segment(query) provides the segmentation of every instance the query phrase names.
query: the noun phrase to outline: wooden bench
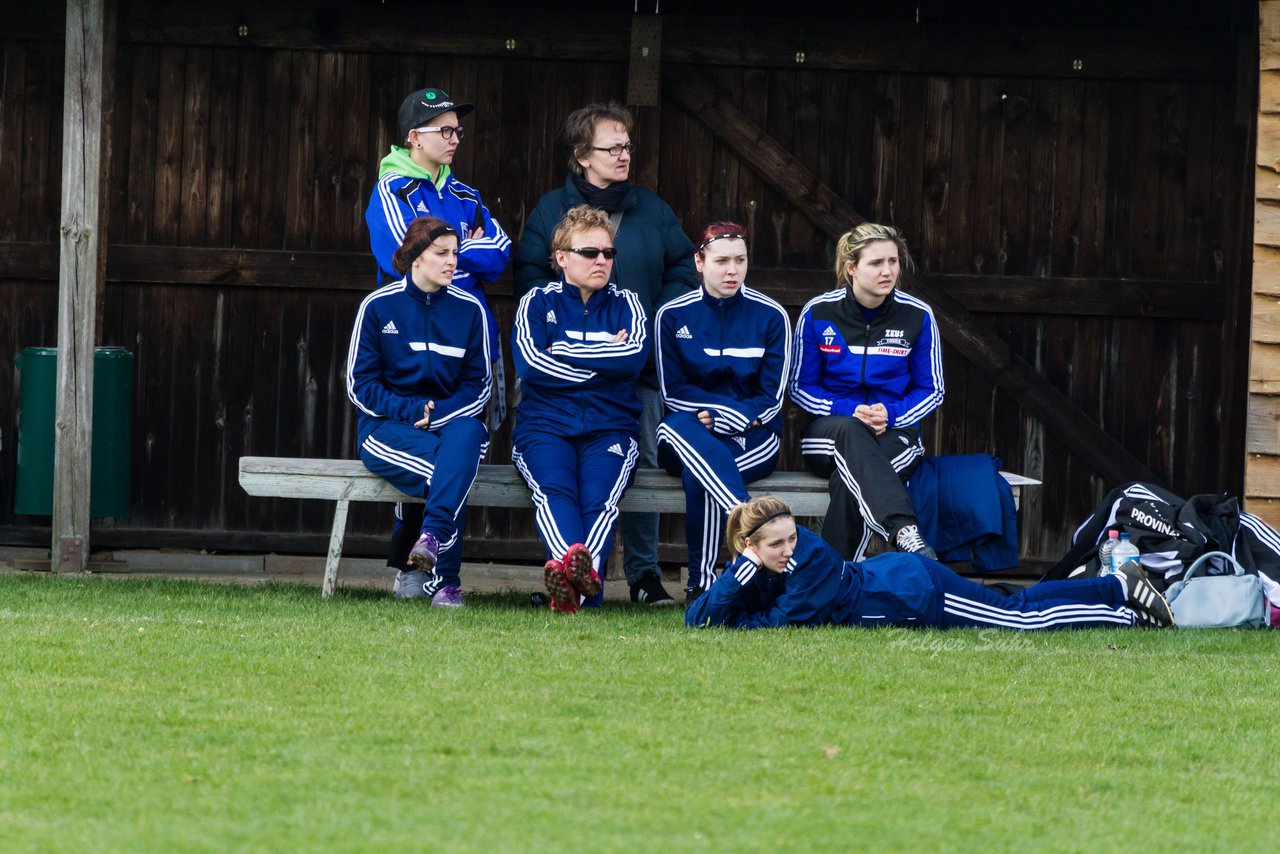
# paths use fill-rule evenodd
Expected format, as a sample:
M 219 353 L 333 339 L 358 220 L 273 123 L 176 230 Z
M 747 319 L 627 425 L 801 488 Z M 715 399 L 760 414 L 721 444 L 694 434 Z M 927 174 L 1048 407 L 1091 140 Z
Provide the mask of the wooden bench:
M 337 502 L 325 568 L 322 595 L 329 598 L 335 589 L 350 501 L 423 503 L 423 498 L 405 495 L 385 481 L 369 472 L 359 460 L 253 457 L 239 459 L 239 481 L 243 489 L 251 496 L 323 499 Z M 786 500 L 798 516 L 824 516 L 828 507 L 827 480 L 805 472 L 777 472 L 750 485 L 752 495 L 770 494 Z M 532 508 L 532 495 L 516 470 L 511 465 L 482 465 L 468 496 L 468 506 Z M 635 480 L 619 506 L 626 511 L 684 513 L 685 500 L 680 480 L 660 470 L 638 469 Z M 1000 472 L 1013 487 L 1016 502 L 1021 486 L 1041 483 L 1015 474 Z

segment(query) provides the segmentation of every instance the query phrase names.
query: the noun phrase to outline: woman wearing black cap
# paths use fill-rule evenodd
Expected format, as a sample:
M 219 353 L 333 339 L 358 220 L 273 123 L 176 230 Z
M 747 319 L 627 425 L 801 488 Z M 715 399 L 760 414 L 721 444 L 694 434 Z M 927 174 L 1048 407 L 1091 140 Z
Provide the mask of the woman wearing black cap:
M 473 104 L 454 102 L 447 92 L 433 87 L 411 92 L 400 105 L 398 116 L 399 137 L 404 145 L 392 145 L 390 153 L 381 161 L 378 179 L 366 212 L 372 250 L 377 262 L 377 285 L 401 279 L 392 262 L 413 220 L 425 216 L 437 217 L 456 230 L 460 240 L 452 285 L 473 295 L 484 306 L 488 327 L 488 356 L 493 369 L 494 404 L 489 412 L 489 429 L 496 429 L 506 416 L 505 382 L 497 324 L 485 300 L 483 284 L 496 280 L 509 263 L 511 240 L 485 207 L 478 191 L 460 182 L 452 173 L 451 164 L 466 131 L 459 121 L 474 110 Z M 389 565 L 399 570 L 408 570 L 407 556 L 417 534 L 419 504 L 400 508 L 403 517 L 393 537 Z

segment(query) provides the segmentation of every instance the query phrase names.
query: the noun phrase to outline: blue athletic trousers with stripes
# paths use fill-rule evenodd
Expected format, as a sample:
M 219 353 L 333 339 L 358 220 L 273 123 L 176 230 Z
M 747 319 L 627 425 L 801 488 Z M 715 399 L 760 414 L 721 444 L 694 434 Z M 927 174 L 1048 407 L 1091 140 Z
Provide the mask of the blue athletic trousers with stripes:
M 918 431 L 913 428 L 890 428 L 879 436 L 859 420 L 849 416 L 822 416 L 813 421 L 805 431 L 801 441 L 803 460 L 810 471 L 829 480 L 830 505 L 822 528 L 822 538 L 847 560 L 862 560 L 873 531 L 889 541 L 899 527 L 917 522 L 916 514 L 903 485 L 925 455 Z
M 619 517 L 618 504 L 632 481 L 639 454 L 638 442 L 633 434 L 619 430 L 599 431 L 571 437 L 545 432 L 527 424 L 518 426 L 513 436 L 512 460 L 533 493 L 536 526 L 551 558 L 561 559 L 572 544 L 584 543 L 590 551 L 596 567 L 603 577 Z
M 1032 585 L 1013 595 L 1006 596 L 984 585 L 961 577 L 944 566 L 935 563 L 931 568 L 940 598 L 936 625 L 943 628 L 964 627 L 992 627 L 1026 630 L 1130 626 L 1134 624 L 1134 613 L 1127 607 L 1122 585 L 1117 578 L 1109 577 L 1042 582 Z
M 694 413 L 676 412 L 668 415 L 657 430 L 658 462 L 668 473 L 681 478 L 686 500 L 686 540 L 689 551 L 688 589 L 709 588 L 715 579 L 715 570 L 727 515 L 733 506 L 750 498 L 745 485 L 770 475 L 776 466 L 780 444 L 776 434 L 763 427 L 752 428 L 740 436 L 730 437 L 715 433 L 702 424 Z
M 406 494 L 426 497 L 420 531 L 431 531 L 441 546 L 433 576 L 427 586 L 430 593 L 444 586 L 458 585 L 462 548 L 461 521 L 464 517 L 466 498 L 488 445 L 488 432 L 483 422 L 475 418 L 463 416 L 453 419 L 437 431 L 417 428 L 401 422 L 386 421 L 376 426 L 360 446 L 361 459 L 369 471 L 381 477 Z

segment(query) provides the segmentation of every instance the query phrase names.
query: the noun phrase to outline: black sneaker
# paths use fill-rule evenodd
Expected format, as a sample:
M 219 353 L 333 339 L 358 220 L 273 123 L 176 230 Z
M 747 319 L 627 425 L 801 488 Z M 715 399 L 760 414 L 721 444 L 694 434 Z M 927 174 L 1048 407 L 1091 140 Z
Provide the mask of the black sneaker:
M 1140 563 L 1134 560 L 1128 560 L 1115 573 L 1125 585 L 1127 596 L 1126 604 L 1136 613 L 1140 624 L 1161 627 L 1174 627 L 1174 620 L 1172 612 L 1164 596 L 1148 579 Z
M 685 589 L 685 607 L 687 608 L 705 593 L 705 588 L 699 587 Z
M 676 601 L 664 588 L 658 575 L 647 572 L 638 582 L 630 586 L 630 598 L 633 603 L 644 604 L 652 606 L 666 606 L 675 605 Z
M 917 524 L 910 524 L 904 526 L 897 531 L 894 537 L 894 544 L 898 551 L 918 554 L 932 560 L 937 560 L 937 553 L 922 539 Z

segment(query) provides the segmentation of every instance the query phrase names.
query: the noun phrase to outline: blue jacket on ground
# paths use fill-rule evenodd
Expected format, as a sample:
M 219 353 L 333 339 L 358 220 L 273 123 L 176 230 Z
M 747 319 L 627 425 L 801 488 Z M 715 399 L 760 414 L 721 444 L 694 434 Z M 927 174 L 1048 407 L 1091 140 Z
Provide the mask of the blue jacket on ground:
M 944 394 L 942 343 L 931 308 L 920 299 L 895 289 L 867 319 L 848 286 L 812 298 L 800 313 L 794 338 L 793 377 L 790 390 L 792 399 L 803 409 L 815 415 L 851 415 L 858 405 L 880 403 L 887 407 L 889 428 L 913 427 L 941 404 Z
M 634 384 L 649 355 L 650 339 L 646 314 L 637 295 L 611 284 L 593 293 L 584 305 L 577 287 L 557 281 L 527 292 L 517 307 L 512 336 L 512 356 L 523 394 L 516 414 L 516 430 L 536 424 L 538 429 L 566 436 L 616 429 L 638 433 L 641 403 Z M 629 332 L 626 342 L 611 343 L 621 329 Z
M 378 284 L 398 277 L 391 261 L 412 221 L 421 216 L 436 216 L 457 230 L 460 240 L 457 264 L 452 283 L 477 297 L 486 308 L 491 343 L 495 346 L 499 343 L 496 324 L 485 300 L 483 284 L 498 279 L 510 260 L 511 240 L 483 204 L 480 193 L 454 177 L 449 166 L 442 166 L 442 176 L 434 183 L 428 178 L 405 175 L 421 171 L 402 148 L 393 145 L 392 152 L 381 162 L 380 175 L 370 199 L 365 216 L 370 234 L 371 248 L 376 260 Z M 484 228 L 481 238 L 466 237 L 480 227 Z
M 1019 566 L 1016 512 L 1011 487 L 998 472 L 1002 461 L 988 454 L 967 454 L 924 458 L 905 487 L 916 511 L 922 537 L 935 548 L 941 562 L 971 561 L 973 568 L 982 571 L 994 571 Z
M 619 287 L 636 292 L 648 316 L 652 317 L 657 307 L 675 297 L 700 286 L 693 262 L 693 245 L 681 228 L 669 205 L 649 190 L 632 186 L 623 200 L 622 218 L 614 244 L 618 251 L 613 270 L 614 281 Z M 563 186 L 542 196 L 529 216 L 521 236 L 513 272 L 515 293 L 520 296 L 557 278 L 551 267 L 551 241 L 555 229 L 569 208 L 587 203 L 570 175 Z
M 429 429 L 436 430 L 460 416 L 483 418 L 491 387 L 487 324 L 484 307 L 474 295 L 451 284 L 433 293 L 424 293 L 406 277 L 374 291 L 363 300 L 357 313 L 347 360 L 347 394 L 359 412 L 358 442 L 362 443 L 379 421 L 387 419 L 412 424 L 422 418 L 427 400 L 435 401 Z
M 743 555 L 731 562 L 715 583 L 686 610 L 685 621 L 688 627 L 762 628 L 795 625 L 928 625 L 936 622 L 939 594 L 929 560 L 910 553 L 886 553 L 860 563 L 846 562 L 817 535 L 801 527 L 792 559 L 783 573 L 768 572 Z
M 715 298 L 704 288 L 678 297 L 659 309 L 654 329 L 658 340 L 657 363 L 659 384 L 666 406 L 675 411 L 695 412 L 706 410 L 712 414 L 714 432 L 724 435 L 742 435 L 755 420 L 778 436 L 783 428 L 779 415 L 790 370 L 790 324 L 784 309 L 774 300 L 745 286 L 730 298 Z

